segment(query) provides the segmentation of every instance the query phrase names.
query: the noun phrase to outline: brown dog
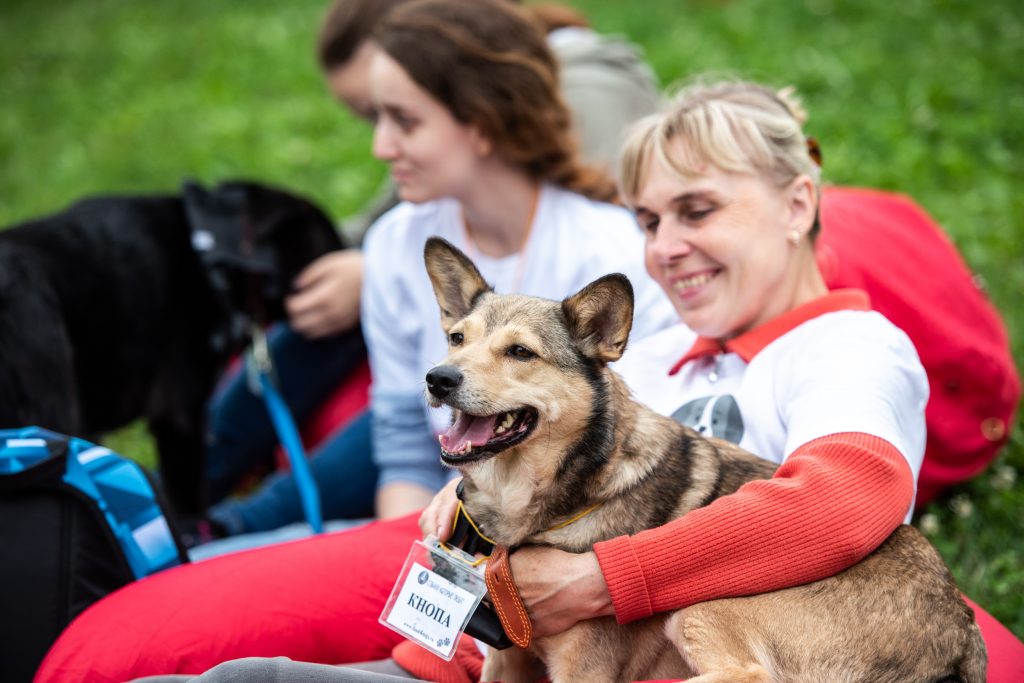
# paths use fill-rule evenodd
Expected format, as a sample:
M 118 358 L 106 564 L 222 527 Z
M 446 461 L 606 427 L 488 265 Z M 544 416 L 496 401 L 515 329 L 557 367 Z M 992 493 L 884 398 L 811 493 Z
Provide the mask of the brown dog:
M 590 550 L 595 542 L 657 526 L 732 492 L 749 480 L 771 477 L 775 466 L 725 442 L 706 438 L 632 400 L 624 382 L 606 366 L 623 354 L 632 320 L 633 298 L 630 282 L 622 275 L 604 276 L 562 302 L 494 294 L 467 257 L 443 239 L 431 238 L 425 248 L 426 266 L 438 300 L 451 353 L 427 375 L 428 401 L 453 409 L 453 426 L 441 439 L 443 462 L 463 472 L 465 508 L 488 536 L 504 547 L 543 544 L 574 552 Z M 913 528 L 904 524 L 864 561 L 829 579 L 761 595 L 711 601 L 620 627 L 612 617 L 583 621 L 560 635 L 535 640 L 528 653 L 516 648 L 489 653 L 483 680 L 535 681 L 534 655 L 542 660 L 552 681 L 621 681 L 699 676 L 691 681 L 801 681 L 984 682 L 987 657 L 979 629 L 936 550 Z M 600 506 L 573 524 L 558 526 L 596 504 Z

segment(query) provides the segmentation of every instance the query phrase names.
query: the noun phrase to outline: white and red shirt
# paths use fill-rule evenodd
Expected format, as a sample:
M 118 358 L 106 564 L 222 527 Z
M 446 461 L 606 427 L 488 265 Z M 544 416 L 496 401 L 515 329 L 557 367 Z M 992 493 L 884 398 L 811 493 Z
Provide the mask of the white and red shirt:
M 861 290 L 837 290 L 725 343 L 699 337 L 680 324 L 632 344 L 615 369 L 624 377 L 637 398 L 661 414 L 669 415 L 705 434 L 730 441 L 762 457 L 780 464 L 801 445 L 832 434 L 854 432 L 878 436 L 893 445 L 907 461 L 916 481 L 923 458 L 925 443 L 924 408 L 928 398 L 928 381 L 910 338 L 880 314 L 871 310 L 867 295 Z
M 725 343 L 704 339 L 679 326 L 634 344 L 617 366 L 638 399 L 709 434 L 729 438 L 761 456 L 781 464 L 773 478 L 749 482 L 736 491 L 663 526 L 596 544 L 594 548 L 620 623 L 714 599 L 755 594 L 807 583 L 834 575 L 866 557 L 911 515 L 915 479 L 923 457 L 925 433 L 924 409 L 928 394 L 926 375 L 908 338 L 885 318 L 868 310 L 867 294 L 847 289 L 829 294 Z

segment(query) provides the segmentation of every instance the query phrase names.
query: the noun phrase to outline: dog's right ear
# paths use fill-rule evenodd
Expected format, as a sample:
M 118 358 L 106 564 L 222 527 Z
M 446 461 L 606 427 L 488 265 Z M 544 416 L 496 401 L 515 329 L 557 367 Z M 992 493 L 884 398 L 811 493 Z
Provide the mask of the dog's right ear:
M 625 275 L 614 273 L 600 278 L 588 285 L 582 291 L 562 301 L 562 309 L 568 321 L 570 332 L 585 356 L 607 364 L 620 358 L 625 349 L 632 323 L 634 304 L 634 296 L 631 284 Z
M 430 237 L 426 242 L 424 253 L 426 268 L 441 310 L 442 327 L 445 331 L 467 315 L 482 294 L 492 291 L 470 259 L 452 244 L 439 237 Z

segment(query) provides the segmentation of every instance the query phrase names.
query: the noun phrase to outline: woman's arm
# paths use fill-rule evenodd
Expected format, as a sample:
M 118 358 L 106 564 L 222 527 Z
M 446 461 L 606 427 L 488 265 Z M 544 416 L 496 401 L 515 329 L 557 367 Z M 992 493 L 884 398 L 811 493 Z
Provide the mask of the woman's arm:
M 853 433 L 828 436 L 804 445 L 791 455 L 772 479 L 748 483 L 735 493 L 659 528 L 597 544 L 594 552 L 577 555 L 538 547 L 512 554 L 512 570 L 539 635 L 559 632 L 579 620 L 613 612 L 620 623 L 712 599 L 753 594 L 794 586 L 834 575 L 867 556 L 901 523 L 913 497 L 913 476 L 903 456 L 886 441 L 869 435 Z
M 366 266 L 363 284 L 361 320 L 373 378 L 371 393 L 373 459 L 379 469 L 377 500 L 377 516 L 384 518 L 396 517 L 423 508 L 447 479 L 440 462 L 439 447 L 428 422 L 423 394 L 423 373 L 419 362 L 427 314 L 414 296 L 407 278 L 409 263 L 422 264 L 421 247 L 414 240 L 415 254 L 406 253 L 412 248 L 403 237 L 404 220 L 400 214 L 387 214 L 368 234 L 364 249 Z

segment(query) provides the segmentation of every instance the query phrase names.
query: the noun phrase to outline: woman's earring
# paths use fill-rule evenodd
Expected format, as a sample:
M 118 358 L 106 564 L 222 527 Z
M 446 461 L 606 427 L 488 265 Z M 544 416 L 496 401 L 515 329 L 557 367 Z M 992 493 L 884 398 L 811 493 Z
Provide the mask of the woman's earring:
M 789 232 L 787 239 L 793 246 L 797 246 L 800 242 L 802 235 L 798 229 L 794 229 Z

